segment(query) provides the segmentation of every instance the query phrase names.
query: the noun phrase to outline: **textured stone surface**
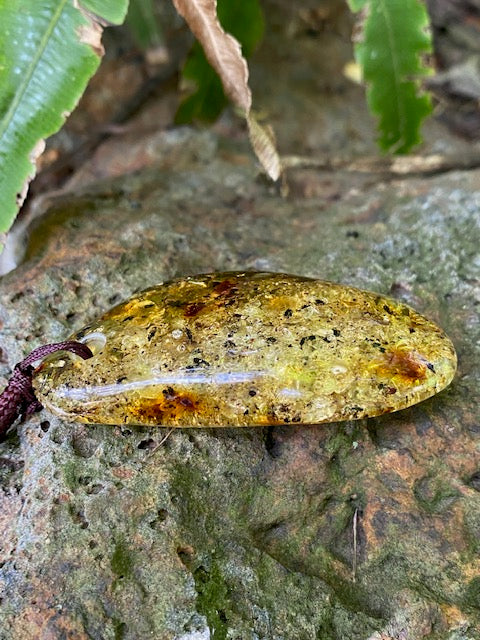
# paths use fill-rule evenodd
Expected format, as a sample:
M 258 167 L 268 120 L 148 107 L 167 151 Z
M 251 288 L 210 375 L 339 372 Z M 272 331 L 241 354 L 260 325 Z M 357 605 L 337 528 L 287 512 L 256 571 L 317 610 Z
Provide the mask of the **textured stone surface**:
M 161 444 L 165 429 L 89 426 L 63 422 L 45 411 L 27 421 L 1 445 L 1 505 L 0 636 L 2 640 L 47 639 L 166 639 L 223 638 L 277 640 L 398 639 L 463 640 L 480 638 L 480 516 L 479 313 L 480 173 L 474 171 L 356 188 L 353 176 L 337 176 L 350 186 L 333 205 L 319 197 L 282 199 L 271 186 L 256 178 L 248 159 L 225 149 L 218 155 L 215 136 L 181 130 L 165 134 L 172 148 L 176 143 L 184 161 L 176 171 L 160 170 L 102 186 L 57 203 L 33 229 L 25 263 L 2 279 L 0 293 L 2 371 L 5 379 L 14 363 L 36 345 L 65 338 L 129 295 L 164 279 L 213 270 L 249 269 L 291 272 L 349 284 L 395 296 L 439 324 L 451 336 L 459 355 L 459 371 L 451 387 L 418 406 L 378 418 L 320 426 L 176 430 Z
M 60 351 L 44 361 L 35 373 L 34 384 L 39 402 L 64 419 L 88 423 L 178 426 L 190 427 L 313 424 L 370 417 L 399 410 L 425 400 L 446 387 L 455 375 L 457 358 L 452 343 L 441 329 L 406 305 L 377 294 L 329 282 L 287 274 L 249 271 L 245 272 L 218 272 L 173 280 L 148 289 L 122 303 L 70 337 L 91 347 L 94 356 L 85 360 Z

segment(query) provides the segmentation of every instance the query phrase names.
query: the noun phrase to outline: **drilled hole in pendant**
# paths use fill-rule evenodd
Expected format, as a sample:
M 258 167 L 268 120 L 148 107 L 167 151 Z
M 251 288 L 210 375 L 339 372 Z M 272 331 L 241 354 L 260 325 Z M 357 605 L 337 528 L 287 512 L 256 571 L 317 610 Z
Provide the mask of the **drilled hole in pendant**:
M 98 354 L 106 345 L 106 336 L 101 332 L 93 332 L 86 335 L 79 339 L 79 343 L 80 342 L 87 345 L 94 355 Z

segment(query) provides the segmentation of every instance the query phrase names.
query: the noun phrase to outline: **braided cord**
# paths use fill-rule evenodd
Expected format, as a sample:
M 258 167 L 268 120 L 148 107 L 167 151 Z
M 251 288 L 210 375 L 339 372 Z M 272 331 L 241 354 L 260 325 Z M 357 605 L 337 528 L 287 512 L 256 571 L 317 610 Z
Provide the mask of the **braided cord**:
M 75 341 L 66 341 L 42 346 L 35 349 L 23 360 L 14 367 L 13 373 L 6 387 L 0 395 L 0 441 L 3 439 L 8 429 L 20 415 L 23 418 L 41 409 L 43 405 L 36 399 L 32 383 L 32 378 L 34 370 L 33 363 L 57 351 L 69 351 L 85 359 L 92 357 L 92 353 L 86 344 Z

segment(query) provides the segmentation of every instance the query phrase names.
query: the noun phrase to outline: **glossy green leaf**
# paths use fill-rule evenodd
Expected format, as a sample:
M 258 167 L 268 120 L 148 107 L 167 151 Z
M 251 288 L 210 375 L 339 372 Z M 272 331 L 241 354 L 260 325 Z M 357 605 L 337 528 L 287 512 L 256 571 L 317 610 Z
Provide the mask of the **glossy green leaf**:
M 119 23 L 124 19 L 129 0 L 86 0 L 78 5 L 72 0 L 0 0 L 0 233 L 9 229 L 23 200 L 29 180 L 35 173 L 35 161 L 43 146 L 43 139 L 60 129 L 69 112 L 73 109 L 98 65 L 102 54 L 100 22 Z
M 420 79 L 431 72 L 421 58 L 431 51 L 431 37 L 428 31 L 429 20 L 425 5 L 418 0 L 350 0 L 350 5 L 353 10 L 363 9 L 366 13 L 364 20 L 361 41 L 355 48 L 356 57 L 362 68 L 364 79 L 367 85 L 367 98 L 370 109 L 379 119 L 379 134 L 378 143 L 382 150 L 388 150 L 397 153 L 405 153 L 421 141 L 419 130 L 423 120 L 431 111 L 431 103 L 429 95 L 421 91 Z
M 223 90 L 220 78 L 208 62 L 201 46 L 195 42 L 182 71 L 183 78 L 194 82 L 196 86 L 195 92 L 185 98 L 178 108 L 175 119 L 177 124 L 190 123 L 196 119 L 211 122 L 217 118 L 228 102 Z
M 220 79 L 207 60 L 201 46 L 196 42 L 192 48 L 182 73 L 183 78 L 196 86 L 195 91 L 184 100 L 177 111 L 176 118 L 177 123 L 189 123 L 196 119 L 207 121 L 213 121 L 218 117 L 227 103 Z M 247 57 L 251 55 L 262 38 L 264 30 L 264 18 L 258 0 L 218 0 L 217 7 L 218 18 L 224 30 L 234 36 L 242 46 L 242 54 Z
M 126 22 L 132 33 L 138 46 L 143 50 L 147 50 L 152 47 L 157 47 L 163 43 L 164 37 L 156 16 L 154 6 L 153 0 L 131 0 L 126 20 Z
M 123 23 L 128 9 L 128 0 L 81 0 L 80 5 L 103 20 L 113 25 L 117 25 Z
M 369 0 L 348 0 L 348 3 L 352 11 L 356 12 L 362 9 L 363 8 L 368 4 Z

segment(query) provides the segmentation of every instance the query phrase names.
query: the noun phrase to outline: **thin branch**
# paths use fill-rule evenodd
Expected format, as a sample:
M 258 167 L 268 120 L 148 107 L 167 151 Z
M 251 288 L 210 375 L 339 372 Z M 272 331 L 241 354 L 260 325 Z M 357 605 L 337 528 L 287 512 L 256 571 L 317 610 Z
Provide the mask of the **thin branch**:
M 356 508 L 354 512 L 352 525 L 353 531 L 353 548 L 352 571 L 352 578 L 353 582 L 356 582 L 357 560 L 357 543 L 358 537 L 357 539 L 358 525 L 358 508 Z

